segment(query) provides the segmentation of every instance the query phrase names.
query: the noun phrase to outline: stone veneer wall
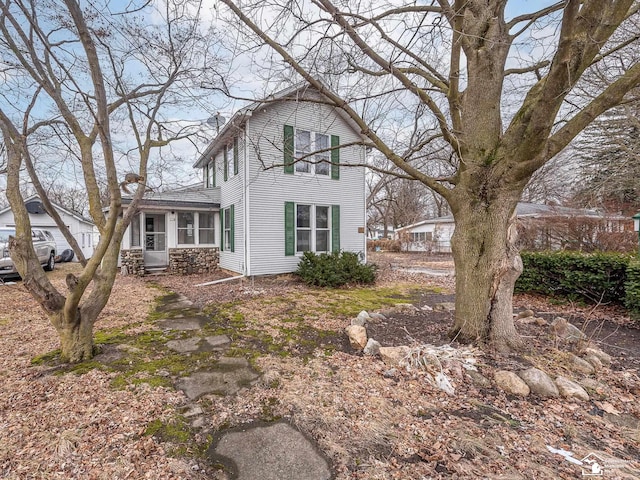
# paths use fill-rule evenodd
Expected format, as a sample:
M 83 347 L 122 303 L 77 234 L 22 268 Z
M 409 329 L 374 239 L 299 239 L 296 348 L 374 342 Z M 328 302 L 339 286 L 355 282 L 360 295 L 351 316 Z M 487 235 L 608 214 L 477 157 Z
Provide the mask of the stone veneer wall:
M 168 272 L 179 274 L 204 273 L 210 273 L 218 269 L 219 261 L 219 250 L 217 247 L 207 248 L 192 247 L 190 248 L 169 248 L 169 265 Z
M 131 275 L 144 276 L 145 272 L 143 250 L 140 249 L 121 250 L 121 273 Z

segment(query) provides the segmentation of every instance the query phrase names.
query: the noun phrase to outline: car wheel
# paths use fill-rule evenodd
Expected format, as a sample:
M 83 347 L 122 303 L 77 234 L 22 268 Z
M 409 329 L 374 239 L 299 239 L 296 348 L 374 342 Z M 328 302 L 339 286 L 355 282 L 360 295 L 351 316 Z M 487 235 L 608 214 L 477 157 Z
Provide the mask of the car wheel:
M 55 267 L 55 256 L 53 252 L 50 255 L 50 256 L 47 263 L 44 267 L 44 270 L 47 271 L 53 271 Z

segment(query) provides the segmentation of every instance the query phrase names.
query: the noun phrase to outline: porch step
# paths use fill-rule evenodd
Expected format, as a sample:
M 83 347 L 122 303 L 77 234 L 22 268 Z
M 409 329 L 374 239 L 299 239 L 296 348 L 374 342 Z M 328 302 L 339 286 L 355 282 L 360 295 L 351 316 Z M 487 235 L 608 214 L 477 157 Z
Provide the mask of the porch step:
M 145 274 L 150 275 L 159 275 L 163 274 L 167 272 L 167 267 L 149 267 L 145 268 Z

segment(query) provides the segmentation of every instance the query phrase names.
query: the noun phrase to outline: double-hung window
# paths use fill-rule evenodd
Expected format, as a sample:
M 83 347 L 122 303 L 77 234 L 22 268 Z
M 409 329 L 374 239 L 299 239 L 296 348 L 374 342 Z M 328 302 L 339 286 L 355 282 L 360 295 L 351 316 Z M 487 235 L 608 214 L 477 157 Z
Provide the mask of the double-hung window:
M 295 167 L 295 172 L 303 174 L 310 174 L 330 176 L 330 164 L 329 135 L 298 129 L 296 128 L 295 143 L 295 156 L 296 160 Z
M 298 173 L 311 173 L 311 166 L 309 162 L 310 158 L 308 156 L 311 151 L 311 132 L 303 130 L 297 129 L 295 139 L 295 157 L 297 161 L 295 165 L 295 171 Z
M 311 223 L 311 205 L 299 205 L 296 206 L 296 252 L 312 251 L 312 247 L 311 236 L 312 232 Z
M 205 179 L 205 188 L 211 188 L 215 187 L 215 162 L 213 161 L 205 165 L 204 171 Z
M 331 246 L 330 207 L 326 206 L 297 204 L 296 207 L 296 252 L 301 253 L 306 251 L 323 252 L 329 252 Z
M 329 139 L 328 135 L 316 133 L 315 136 L 315 151 L 314 160 L 315 174 L 319 175 L 330 176 L 330 160 Z
M 329 206 L 315 206 L 315 252 L 330 252 L 330 245 L 331 233 L 329 219 Z
M 221 238 L 222 245 L 221 246 L 221 250 L 226 251 L 235 252 L 234 223 L 234 205 L 231 206 L 221 210 L 221 229 L 222 233 Z
M 234 142 L 227 145 L 226 156 L 227 160 L 226 164 L 227 172 L 227 178 L 229 179 L 234 176 L 234 159 L 235 153 Z
M 284 125 L 283 132 L 284 147 L 283 145 L 284 174 L 291 174 L 325 176 L 334 180 L 340 180 L 340 139 L 338 135 L 332 135 L 294 128 L 290 125 Z

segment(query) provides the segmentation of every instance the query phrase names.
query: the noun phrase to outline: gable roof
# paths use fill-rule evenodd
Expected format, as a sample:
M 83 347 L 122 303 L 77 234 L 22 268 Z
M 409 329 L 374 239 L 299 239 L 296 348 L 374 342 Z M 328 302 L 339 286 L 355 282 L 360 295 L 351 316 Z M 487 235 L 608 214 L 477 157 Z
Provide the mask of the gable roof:
M 58 204 L 52 201 L 50 201 L 53 206 L 58 210 L 63 212 L 68 215 L 73 217 L 79 221 L 93 225 L 95 223 L 90 219 L 81 215 Z M 41 201 L 39 195 L 35 194 L 23 199 L 25 204 L 35 200 Z M 11 210 L 11 206 L 8 206 L 0 210 L 0 215 Z
M 203 168 L 210 158 L 219 152 L 241 127 L 246 123 L 247 119 L 251 117 L 254 111 L 266 104 L 283 100 L 293 97 L 304 100 L 308 91 L 312 91 L 324 96 L 321 92 L 306 82 L 302 82 L 279 91 L 261 100 L 253 102 L 236 112 L 222 128 L 203 153 L 193 165 L 193 168 Z M 335 107 L 338 116 L 342 118 L 350 127 L 352 130 L 364 140 L 366 139 L 358 125 L 340 108 Z
M 516 209 L 516 214 L 518 218 L 538 218 L 561 217 L 579 217 L 600 218 L 604 217 L 603 213 L 595 210 L 583 209 L 532 203 L 528 202 L 518 202 Z M 405 230 L 421 226 L 426 224 L 449 223 L 454 223 L 454 218 L 452 214 L 444 216 L 425 220 L 396 229 L 399 230 Z M 623 216 L 608 215 L 607 218 L 619 220 L 625 220 L 628 218 Z

